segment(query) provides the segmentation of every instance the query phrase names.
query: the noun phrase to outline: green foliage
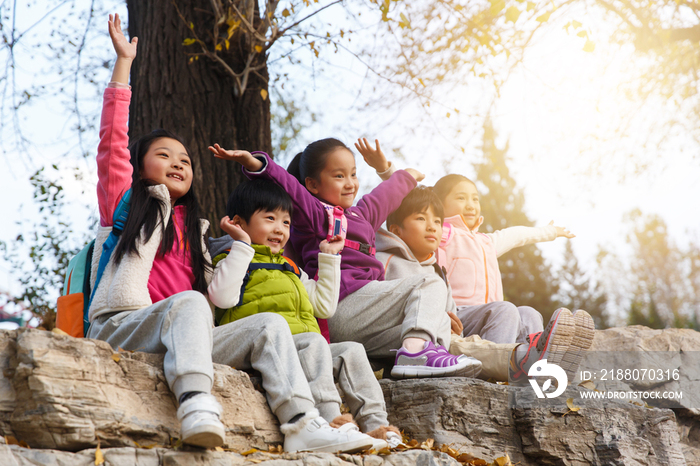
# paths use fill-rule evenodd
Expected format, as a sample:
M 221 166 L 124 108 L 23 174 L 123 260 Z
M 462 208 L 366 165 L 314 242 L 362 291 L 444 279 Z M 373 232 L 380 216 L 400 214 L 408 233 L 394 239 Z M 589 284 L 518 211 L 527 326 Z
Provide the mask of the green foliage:
M 698 306 L 700 302 L 700 272 L 698 260 L 700 253 L 697 244 L 692 243 L 686 248 L 679 247 L 670 237 L 666 223 L 660 216 L 652 214 L 643 214 L 638 208 L 624 216 L 629 228 L 627 240 L 633 254 L 627 259 L 619 254 L 603 250 L 599 258 L 599 272 L 614 286 L 608 290 L 609 300 L 614 301 L 623 309 L 627 309 L 626 321 L 631 324 L 647 325 L 653 328 L 696 328 L 698 319 Z
M 483 147 L 483 161 L 474 164 L 477 182 L 480 186 L 481 212 L 485 219 L 480 231 L 491 232 L 513 226 L 533 226 L 534 222 L 530 220 L 524 210 L 524 196 L 522 190 L 518 188 L 508 168 L 508 143 L 503 149 L 499 149 L 495 142 L 497 135 L 489 120 L 484 125 Z M 530 306 L 542 313 L 546 322 L 559 304 L 555 298 L 558 288 L 558 284 L 549 264 L 545 261 L 536 245 L 530 245 L 512 250 L 499 258 L 499 265 L 503 283 L 504 299 L 518 306 Z
M 567 240 L 565 244 L 564 262 L 558 273 L 558 278 L 560 286 L 558 298 L 562 306 L 572 310 L 585 309 L 593 318 L 597 329 L 602 329 L 610 327 L 606 312 L 607 298 L 603 290 L 587 276 L 588 274 L 582 269 L 574 252 L 572 241 Z
M 33 198 L 38 208 L 38 217 L 29 222 L 17 221 L 23 232 L 10 242 L 0 242 L 0 252 L 3 258 L 9 265 L 14 278 L 18 281 L 21 287 L 21 293 L 11 300 L 32 311 L 41 321 L 41 325 L 50 331 L 55 325 L 56 300 L 64 283 L 66 269 L 69 261 L 85 244 L 86 237 L 76 241 L 76 235 L 71 224 L 66 217 L 66 203 L 63 188 L 59 183 L 48 178 L 43 167 L 31 176 L 30 181 L 34 189 Z M 57 165 L 52 165 L 53 170 L 58 170 Z

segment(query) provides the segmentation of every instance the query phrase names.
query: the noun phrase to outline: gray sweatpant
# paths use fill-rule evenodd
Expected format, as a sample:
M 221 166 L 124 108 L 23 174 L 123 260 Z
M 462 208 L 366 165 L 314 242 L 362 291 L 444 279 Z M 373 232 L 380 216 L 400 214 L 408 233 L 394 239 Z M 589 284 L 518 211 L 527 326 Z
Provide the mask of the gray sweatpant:
M 448 347 L 450 343 L 450 320 L 445 310 L 448 294 L 445 282 L 436 275 L 416 275 L 407 278 L 387 281 L 373 281 L 341 300 L 334 316 L 328 321 L 331 338 L 333 342 L 354 341 L 361 343 L 370 357 L 390 357 L 394 355 L 390 350 L 401 348 L 404 339 L 411 337 L 419 338 Z
M 463 325 L 463 336 L 478 335 L 483 339 L 496 343 L 526 343 L 529 334 L 543 331 L 543 319 L 541 314 L 531 307 L 525 306 L 517 307 L 511 303 L 502 301 L 480 305 L 468 306 L 458 306 L 456 313 Z
M 114 348 L 164 354 L 164 372 L 167 381 L 177 400 L 184 392 L 195 391 L 210 393 L 213 382 L 213 362 L 229 365 L 239 369 L 257 369 L 261 374 L 269 405 L 281 423 L 285 423 L 298 414 L 305 413 L 314 408 L 314 401 L 296 352 L 295 344 L 286 321 L 280 316 L 273 313 L 262 313 L 213 329 L 212 313 L 207 300 L 202 294 L 194 291 L 184 291 L 140 310 L 119 312 L 99 316 L 92 322 L 87 337 L 106 341 Z
M 388 426 L 388 422 L 383 393 L 372 370 L 362 345 L 354 342 L 333 343 L 329 345 L 320 334 L 308 332 L 293 335 L 301 364 L 320 415 L 330 422 L 340 414 L 341 400 L 335 385 L 335 380 L 343 392 L 349 409 L 351 413 L 363 432 L 368 432 L 382 426 Z

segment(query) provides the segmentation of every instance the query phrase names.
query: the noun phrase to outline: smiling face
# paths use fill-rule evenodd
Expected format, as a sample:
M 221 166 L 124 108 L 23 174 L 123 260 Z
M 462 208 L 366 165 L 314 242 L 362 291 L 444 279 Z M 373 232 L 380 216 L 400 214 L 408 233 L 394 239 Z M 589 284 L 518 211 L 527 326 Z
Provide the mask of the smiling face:
M 480 208 L 479 195 L 475 185 L 468 181 L 462 181 L 454 186 L 448 195 L 444 199 L 443 204 L 446 218 L 457 215 L 461 215 L 468 228 L 473 229 L 476 225 L 480 216 Z
M 306 188 L 316 197 L 332 205 L 336 205 L 346 209 L 352 206 L 359 187 L 359 182 L 356 175 L 356 167 L 353 154 L 347 148 L 337 148 L 328 155 L 324 169 L 319 173 L 318 180 L 307 176 L 306 181 Z
M 418 261 L 422 262 L 428 259 L 433 252 L 438 248 L 442 234 L 442 227 L 443 219 L 434 212 L 431 205 L 425 211 L 411 214 L 403 220 L 402 225 L 391 225 L 389 230 L 403 240 L 411 250 Z
M 278 209 L 273 211 L 259 210 L 252 214 L 250 220 L 247 222 L 238 215 L 234 216 L 234 222 L 240 225 L 243 230 L 249 235 L 252 243 L 265 246 L 269 246 L 273 254 L 279 253 L 284 247 L 289 238 L 291 219 L 289 213 L 281 209 Z
M 184 146 L 177 140 L 165 137 L 154 140 L 145 154 L 141 162 L 140 175 L 142 179 L 146 179 L 158 184 L 165 184 L 170 194 L 171 203 L 173 204 L 188 192 L 191 186 L 193 177 L 191 161 Z

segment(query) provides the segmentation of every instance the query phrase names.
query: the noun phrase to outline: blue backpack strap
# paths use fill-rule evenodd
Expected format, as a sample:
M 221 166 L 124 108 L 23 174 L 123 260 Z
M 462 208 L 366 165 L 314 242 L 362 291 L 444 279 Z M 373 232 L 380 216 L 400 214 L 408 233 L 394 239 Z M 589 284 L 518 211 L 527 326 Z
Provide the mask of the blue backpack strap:
M 129 213 L 131 190 L 130 188 L 122 197 L 113 215 L 113 225 L 112 230 L 103 245 L 99 263 L 94 287 L 91 292 L 87 309 L 88 311 L 96 290 L 117 243 L 118 243 L 119 237 L 122 233 Z

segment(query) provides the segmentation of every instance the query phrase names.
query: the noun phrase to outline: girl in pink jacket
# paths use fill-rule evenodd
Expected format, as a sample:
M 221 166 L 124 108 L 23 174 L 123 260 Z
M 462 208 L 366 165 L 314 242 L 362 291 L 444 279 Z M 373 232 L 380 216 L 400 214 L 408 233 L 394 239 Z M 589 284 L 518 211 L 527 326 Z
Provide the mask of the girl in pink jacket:
M 540 313 L 528 306 L 516 306 L 503 300 L 503 288 L 497 258 L 511 249 L 533 243 L 553 240 L 558 237 L 575 237 L 567 229 L 550 224 L 545 227 L 537 228 L 520 226 L 508 228 L 488 234 L 477 232 L 484 218 L 480 216 L 479 194 L 474 183 L 463 175 L 451 174 L 439 179 L 434 188 L 445 209 L 445 220 L 438 262 L 447 270 L 447 277 L 452 287 L 453 297 L 457 305 L 457 316 L 463 327 L 463 336 L 478 334 L 484 339 L 499 343 L 525 343 L 529 335 L 543 330 L 543 320 Z

